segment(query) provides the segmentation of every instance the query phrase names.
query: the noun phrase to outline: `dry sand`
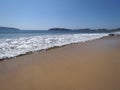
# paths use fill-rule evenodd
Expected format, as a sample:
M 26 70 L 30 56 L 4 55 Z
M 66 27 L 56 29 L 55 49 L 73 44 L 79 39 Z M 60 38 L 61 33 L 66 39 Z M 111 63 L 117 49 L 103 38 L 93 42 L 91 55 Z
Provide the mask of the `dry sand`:
M 52 49 L 47 51 L 37 52 L 33 54 L 21 56 L 14 59 L 5 60 L 0 62 L 0 90 L 120 90 L 120 37 L 105 37 L 105 38 L 97 40 L 89 41 L 85 43 L 82 43 L 70 45 L 59 48 Z

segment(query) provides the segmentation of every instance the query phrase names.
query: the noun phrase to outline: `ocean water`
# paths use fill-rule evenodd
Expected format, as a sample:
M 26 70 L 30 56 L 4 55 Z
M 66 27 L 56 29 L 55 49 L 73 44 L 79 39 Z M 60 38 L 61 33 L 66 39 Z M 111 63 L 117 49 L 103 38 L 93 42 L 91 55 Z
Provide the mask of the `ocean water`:
M 18 56 L 22 54 L 25 54 L 29 52 L 33 52 L 37 51 L 52 48 L 50 47 L 61 46 L 66 45 L 74 43 L 83 42 L 90 40 L 92 40 L 100 38 L 109 35 L 105 33 L 83 33 L 63 31 L 48 31 L 42 30 L 44 31 L 28 30 L 23 30 L 21 31 L 15 32 L 11 32 L 7 33 L 9 32 L 0 33 L 0 59 L 4 59 L 13 57 Z

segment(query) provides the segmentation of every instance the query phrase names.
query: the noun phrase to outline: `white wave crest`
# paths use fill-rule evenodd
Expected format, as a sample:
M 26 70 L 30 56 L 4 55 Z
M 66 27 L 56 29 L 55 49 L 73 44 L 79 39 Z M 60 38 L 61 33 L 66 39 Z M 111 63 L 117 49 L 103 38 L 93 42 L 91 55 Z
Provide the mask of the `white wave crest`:
M 25 53 L 29 52 L 33 51 L 32 52 L 40 50 L 46 49 L 57 46 L 61 46 L 73 43 L 84 42 L 86 41 L 95 39 L 103 37 L 103 36 L 107 36 L 109 34 L 65 34 L 63 35 L 46 35 L 38 36 L 24 37 L 13 39 L 0 39 L 0 59 L 2 59 L 14 57 L 22 54 L 27 54 Z

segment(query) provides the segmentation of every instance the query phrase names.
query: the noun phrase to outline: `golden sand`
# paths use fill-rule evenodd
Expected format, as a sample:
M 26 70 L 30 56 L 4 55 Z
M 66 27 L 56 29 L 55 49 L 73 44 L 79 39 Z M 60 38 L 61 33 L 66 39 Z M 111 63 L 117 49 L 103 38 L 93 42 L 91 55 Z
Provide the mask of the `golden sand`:
M 14 59 L 7 60 L 3 61 L 0 62 L 0 90 L 120 90 L 120 37 L 108 37 L 100 39 L 86 42 L 87 43 L 82 43 L 70 45 L 59 48 L 52 49 L 47 51 L 37 52 L 33 54 L 21 56 Z

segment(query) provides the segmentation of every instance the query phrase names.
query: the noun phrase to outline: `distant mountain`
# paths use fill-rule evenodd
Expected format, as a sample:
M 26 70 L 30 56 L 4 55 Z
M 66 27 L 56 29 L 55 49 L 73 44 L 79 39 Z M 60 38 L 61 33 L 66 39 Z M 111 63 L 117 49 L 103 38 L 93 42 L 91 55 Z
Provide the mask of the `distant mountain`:
M 97 31 L 90 29 L 77 29 L 73 30 L 81 33 L 95 33 Z
M 83 33 L 105 33 L 116 32 L 120 31 L 120 28 L 114 29 L 88 29 L 90 28 L 82 29 L 73 29 L 59 28 L 52 28 L 48 30 L 55 31 L 69 31 Z
M 120 28 L 115 28 L 117 29 L 99 29 L 95 30 L 99 33 L 100 32 L 104 32 L 102 33 L 106 32 L 107 33 L 116 32 L 120 31 Z
M 73 29 L 60 28 L 52 28 L 48 30 L 55 31 L 62 31 L 60 30 L 64 31 L 62 30 L 66 31 L 69 31 Z
M 0 32 L 13 32 L 20 31 L 20 29 L 9 27 L 0 27 Z

